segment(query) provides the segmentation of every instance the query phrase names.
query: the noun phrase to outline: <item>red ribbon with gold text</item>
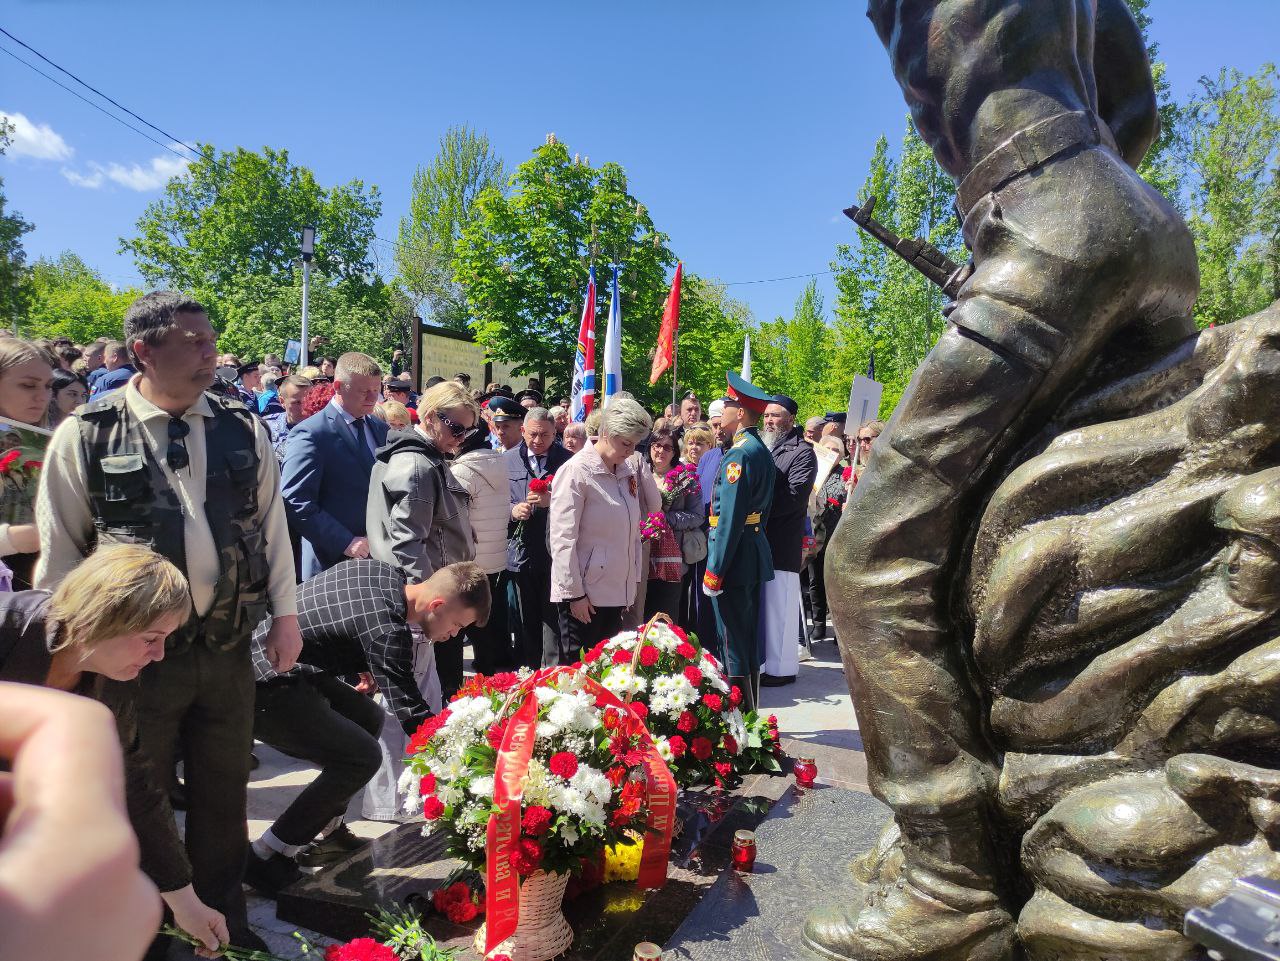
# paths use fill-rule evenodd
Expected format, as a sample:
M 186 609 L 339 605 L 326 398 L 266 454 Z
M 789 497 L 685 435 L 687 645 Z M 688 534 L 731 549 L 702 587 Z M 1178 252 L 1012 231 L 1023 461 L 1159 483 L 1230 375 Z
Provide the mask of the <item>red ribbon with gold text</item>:
M 507 725 L 495 765 L 494 813 L 489 820 L 486 839 L 486 956 L 516 931 L 519 918 L 519 881 L 509 860 L 521 830 L 520 813 L 524 782 L 533 753 L 537 719 L 537 699 L 533 689 L 560 674 L 573 674 L 572 667 L 544 668 L 522 683 L 507 704 L 523 694 L 519 709 Z M 646 728 L 642 726 L 649 811 L 638 879 L 639 887 L 660 887 L 665 883 L 673 834 L 676 793 L 675 781 Z M 629 712 L 629 706 L 594 680 L 584 676 L 584 687 L 605 705 Z

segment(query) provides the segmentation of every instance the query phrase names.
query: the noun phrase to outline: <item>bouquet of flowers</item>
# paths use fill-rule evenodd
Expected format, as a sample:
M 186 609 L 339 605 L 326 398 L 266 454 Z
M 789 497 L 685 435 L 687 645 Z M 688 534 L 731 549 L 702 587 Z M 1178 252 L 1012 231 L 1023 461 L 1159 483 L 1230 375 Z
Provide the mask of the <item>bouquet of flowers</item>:
M 508 858 L 517 875 L 526 876 L 540 869 L 563 874 L 646 826 L 646 787 L 643 765 L 648 738 L 639 717 L 620 703 L 606 707 L 603 698 L 587 689 L 584 672 L 562 671 L 543 679 L 541 671 L 523 683 L 516 674 L 471 677 L 444 711 L 424 723 L 409 741 L 407 767 L 401 783 L 408 813 L 420 813 L 427 823 L 426 831 L 445 830 L 450 854 L 480 870 L 486 865 L 488 825 L 495 808 L 495 775 L 505 735 L 515 716 L 508 709 L 524 689 L 536 696 L 536 723 L 532 754 L 523 777 L 517 839 Z
M 15 524 L 31 523 L 34 517 L 34 502 L 44 455 L 50 432 L 37 427 L 0 420 L 0 483 L 0 522 Z
M 722 787 L 733 782 L 754 763 L 755 756 L 742 757 L 750 736 L 740 706 L 743 692 L 727 682 L 714 656 L 700 648 L 696 637 L 671 624 L 666 615 L 657 615 L 641 632 L 626 631 L 595 645 L 581 657 L 588 674 L 609 690 L 631 701 L 632 710 L 644 717 L 660 754 L 668 763 L 677 782 L 682 788 L 704 783 Z
M 676 499 L 688 493 L 700 491 L 700 485 L 696 464 L 678 464 L 666 472 L 658 482 L 659 489 L 664 507 L 668 509 Z
M 554 474 L 549 474 L 541 478 L 530 478 L 528 485 L 528 492 L 534 494 L 550 494 L 554 478 Z M 513 536 L 518 539 L 522 537 L 526 524 L 524 520 L 517 522 L 514 529 Z
M 664 512 L 650 512 L 640 525 L 640 533 L 643 540 L 655 541 L 660 539 L 665 531 L 669 530 Z

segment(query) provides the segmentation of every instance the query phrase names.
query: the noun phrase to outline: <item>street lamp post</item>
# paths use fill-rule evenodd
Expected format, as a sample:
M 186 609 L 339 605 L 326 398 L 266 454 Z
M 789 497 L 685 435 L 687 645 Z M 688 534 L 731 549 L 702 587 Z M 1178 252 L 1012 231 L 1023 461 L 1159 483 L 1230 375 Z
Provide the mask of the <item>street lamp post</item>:
M 301 367 L 306 367 L 309 363 L 309 280 L 311 263 L 314 253 L 315 228 L 311 226 L 305 226 L 302 231 L 301 251 L 303 262 L 303 280 L 301 314 Z

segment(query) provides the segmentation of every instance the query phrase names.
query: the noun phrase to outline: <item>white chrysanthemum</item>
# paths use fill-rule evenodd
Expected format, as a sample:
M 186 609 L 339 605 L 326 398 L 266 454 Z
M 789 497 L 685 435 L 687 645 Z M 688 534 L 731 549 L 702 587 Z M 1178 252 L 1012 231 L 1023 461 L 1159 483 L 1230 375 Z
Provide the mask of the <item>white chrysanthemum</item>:
M 421 776 L 410 767 L 406 766 L 397 781 L 397 791 L 402 794 L 414 796 L 419 794 Z
M 652 689 L 655 694 L 660 694 L 669 693 L 676 688 L 676 677 L 672 675 L 659 675 L 652 679 Z
M 468 786 L 468 790 L 473 796 L 487 798 L 492 797 L 494 788 L 494 777 L 490 775 L 474 777 Z
M 535 690 L 536 697 L 540 705 L 544 705 L 560 696 L 558 691 L 551 687 L 547 686 L 538 686 Z
M 659 755 L 664 761 L 669 762 L 674 759 L 674 755 L 671 749 L 667 738 L 660 736 L 655 739 L 655 746 Z
M 745 749 L 747 737 L 745 719 L 739 709 L 734 708 L 723 714 L 728 730 L 729 735 L 733 738 L 738 747 L 738 753 Z
M 708 679 L 715 690 L 723 694 L 728 694 L 730 689 L 729 685 L 720 672 L 712 670 L 708 670 L 704 667 L 704 676 Z
M 559 827 L 558 832 L 568 845 L 572 846 L 578 842 L 580 836 L 579 832 L 575 826 L 568 822 L 563 822 Z
M 560 732 L 560 727 L 548 720 L 538 722 L 535 731 L 535 735 L 538 740 L 550 740 L 557 736 Z
M 609 800 L 612 794 L 612 786 L 605 775 L 597 769 L 581 764 L 570 780 L 570 786 L 583 794 L 595 803 L 604 804 Z
M 591 703 L 584 693 L 560 695 L 549 710 L 548 720 L 561 730 L 570 729 L 589 730 L 595 727 L 595 716 Z

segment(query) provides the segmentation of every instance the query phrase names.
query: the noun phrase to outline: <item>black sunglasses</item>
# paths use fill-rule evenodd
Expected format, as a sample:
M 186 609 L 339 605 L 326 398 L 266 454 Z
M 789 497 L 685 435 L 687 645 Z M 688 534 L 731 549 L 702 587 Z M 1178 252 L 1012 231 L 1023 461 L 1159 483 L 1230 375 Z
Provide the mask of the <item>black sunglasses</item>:
M 441 411 L 435 411 L 436 416 L 449 431 L 454 438 L 462 440 L 468 438 L 476 433 L 479 427 L 466 428 L 451 419 Z
M 174 471 L 185 469 L 189 464 L 190 458 L 184 442 L 190 431 L 190 424 L 179 418 L 171 418 L 168 425 L 168 431 L 169 445 L 166 452 L 166 461 L 170 469 Z

